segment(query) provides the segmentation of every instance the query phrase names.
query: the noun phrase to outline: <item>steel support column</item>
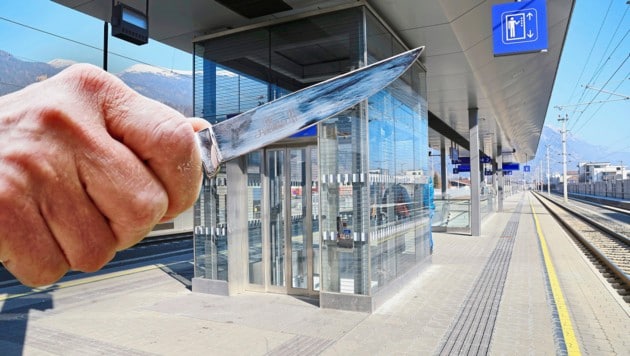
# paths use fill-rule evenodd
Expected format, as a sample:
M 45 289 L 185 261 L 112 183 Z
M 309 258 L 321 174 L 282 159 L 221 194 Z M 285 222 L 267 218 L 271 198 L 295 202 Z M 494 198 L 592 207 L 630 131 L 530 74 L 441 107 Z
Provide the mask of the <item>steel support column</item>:
M 470 167 L 470 183 L 471 201 L 470 220 L 471 236 L 481 236 L 481 222 L 480 199 L 480 164 L 479 143 L 478 108 L 472 108 L 467 111 L 469 111 L 469 117 Z
M 446 195 L 447 185 L 447 167 L 446 154 L 445 137 L 441 135 L 440 140 L 440 151 L 441 175 L 440 180 L 441 178 L 441 199 L 445 199 Z
M 498 185 L 497 191 L 498 207 L 498 212 L 503 212 L 504 190 L 504 186 L 503 163 L 502 144 L 499 138 L 497 145 L 497 153 L 496 157 L 497 169 L 496 168 Z

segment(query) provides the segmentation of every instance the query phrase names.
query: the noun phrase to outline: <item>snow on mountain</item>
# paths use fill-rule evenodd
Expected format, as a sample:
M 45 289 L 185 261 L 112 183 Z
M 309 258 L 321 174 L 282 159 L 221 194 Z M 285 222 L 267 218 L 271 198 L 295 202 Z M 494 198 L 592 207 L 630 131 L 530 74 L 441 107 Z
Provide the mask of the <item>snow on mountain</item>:
M 227 70 L 217 70 L 217 73 L 215 73 L 219 76 L 230 77 L 236 77 L 239 75 L 235 73 Z
M 48 62 L 46 63 L 48 64 L 54 68 L 61 69 L 65 68 L 77 63 L 78 62 L 70 60 L 64 59 L 55 59 Z
M 187 116 L 192 116 L 192 71 L 175 71 L 142 64 L 137 64 L 117 74 L 127 85 L 144 95 L 170 106 Z M 8 94 L 35 82 L 51 77 L 66 67 L 77 62 L 63 59 L 56 59 L 47 63 L 26 61 L 17 58 L 9 53 L 0 50 L 0 89 L 0 95 Z
M 186 76 L 192 76 L 192 71 L 171 70 L 145 64 L 135 64 L 121 72 L 119 75 L 123 75 L 125 73 L 148 73 L 166 76 L 167 77 L 171 77 L 179 75 Z
M 133 89 L 146 96 L 170 106 L 187 116 L 193 116 L 192 103 L 192 71 L 176 71 L 148 65 L 144 64 L 136 64 L 117 74 L 117 76 Z

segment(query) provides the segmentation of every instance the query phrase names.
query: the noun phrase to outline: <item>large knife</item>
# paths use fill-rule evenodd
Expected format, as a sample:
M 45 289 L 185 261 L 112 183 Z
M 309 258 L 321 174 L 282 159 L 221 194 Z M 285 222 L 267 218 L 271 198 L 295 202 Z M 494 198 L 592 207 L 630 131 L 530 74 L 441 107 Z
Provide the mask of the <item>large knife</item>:
M 347 109 L 364 100 L 386 87 L 404 73 L 420 55 L 425 47 L 420 47 L 330 79 L 292 93 L 198 132 L 197 140 L 201 150 L 201 157 L 206 175 L 210 178 L 217 173 L 220 164 L 290 136 L 321 121 Z

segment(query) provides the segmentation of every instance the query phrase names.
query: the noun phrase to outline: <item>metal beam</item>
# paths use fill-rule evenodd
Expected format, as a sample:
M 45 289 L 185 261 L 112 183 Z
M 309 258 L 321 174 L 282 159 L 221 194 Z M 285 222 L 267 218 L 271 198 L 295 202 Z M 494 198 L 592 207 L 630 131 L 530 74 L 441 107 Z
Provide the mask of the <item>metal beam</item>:
M 465 137 L 461 135 L 438 117 L 430 111 L 428 113 L 428 121 L 429 127 L 458 145 L 459 146 L 469 151 L 470 153 L 470 145 L 469 141 Z M 479 156 L 484 155 L 492 157 L 492 155 L 486 153 L 480 149 L 478 144 Z M 493 163 L 495 160 L 493 157 Z
M 480 200 L 480 178 L 479 145 L 478 108 L 468 108 L 469 116 L 470 151 L 470 183 L 471 203 L 470 218 L 471 236 L 481 236 L 481 223 Z

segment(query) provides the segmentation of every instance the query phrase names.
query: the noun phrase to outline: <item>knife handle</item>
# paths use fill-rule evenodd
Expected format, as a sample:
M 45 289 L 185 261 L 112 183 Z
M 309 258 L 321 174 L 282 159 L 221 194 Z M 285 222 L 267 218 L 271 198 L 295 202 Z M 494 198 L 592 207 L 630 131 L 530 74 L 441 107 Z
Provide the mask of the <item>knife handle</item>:
M 209 179 L 213 177 L 218 173 L 220 162 L 220 156 L 217 147 L 215 135 L 211 127 L 198 131 L 195 138 L 200 149 L 202 163 L 204 172 Z

